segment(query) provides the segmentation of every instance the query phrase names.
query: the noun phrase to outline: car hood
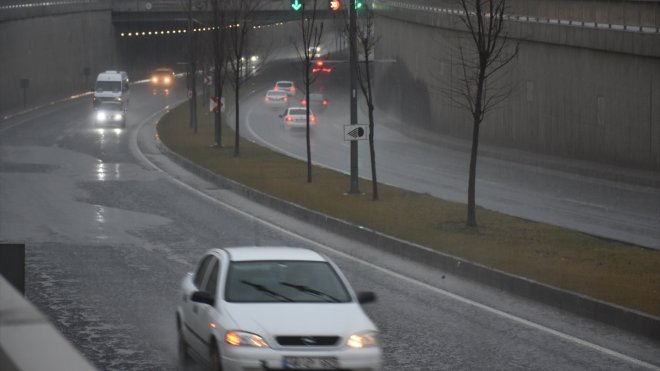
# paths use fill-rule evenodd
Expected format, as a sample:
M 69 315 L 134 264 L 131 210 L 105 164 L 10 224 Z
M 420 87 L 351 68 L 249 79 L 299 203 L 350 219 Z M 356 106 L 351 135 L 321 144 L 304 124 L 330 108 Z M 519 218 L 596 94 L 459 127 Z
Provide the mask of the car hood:
M 357 332 L 378 330 L 357 303 L 280 303 L 246 304 L 226 303 L 228 312 L 236 325 L 236 329 L 250 332 L 265 336 L 310 335 L 336 335 L 345 337 Z

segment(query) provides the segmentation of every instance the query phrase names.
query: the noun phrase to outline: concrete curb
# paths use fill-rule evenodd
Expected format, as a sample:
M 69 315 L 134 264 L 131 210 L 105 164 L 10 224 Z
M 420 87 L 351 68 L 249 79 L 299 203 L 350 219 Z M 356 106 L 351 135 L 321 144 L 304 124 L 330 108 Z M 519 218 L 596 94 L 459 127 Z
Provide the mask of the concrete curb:
M 305 208 L 301 206 L 269 195 L 217 174 L 183 157 L 171 150 L 157 138 L 157 145 L 161 152 L 190 172 L 225 189 L 230 190 L 260 204 L 340 235 L 375 246 L 383 250 L 420 263 L 502 290 L 594 320 L 628 331 L 660 341 L 660 318 L 637 311 L 537 282 L 529 279 L 493 269 L 375 231 Z

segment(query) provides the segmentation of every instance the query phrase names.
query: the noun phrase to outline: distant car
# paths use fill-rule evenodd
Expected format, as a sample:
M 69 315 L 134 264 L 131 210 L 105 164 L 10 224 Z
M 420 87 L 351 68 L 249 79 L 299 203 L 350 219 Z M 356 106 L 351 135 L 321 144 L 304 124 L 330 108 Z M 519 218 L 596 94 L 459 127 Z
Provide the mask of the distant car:
M 306 107 L 289 107 L 280 116 L 283 120 L 283 125 L 285 129 L 296 128 L 305 128 L 307 120 L 306 115 Z M 310 126 L 315 126 L 317 122 L 317 118 L 314 114 L 310 108 L 310 113 L 309 120 Z
M 290 96 L 295 95 L 296 91 L 296 89 L 295 84 L 291 81 L 277 81 L 273 89 L 276 90 L 281 91 L 285 91 Z
M 375 295 L 370 292 L 355 294 L 339 268 L 327 257 L 308 249 L 288 247 L 235 247 L 211 249 L 203 256 L 194 273 L 188 273 L 183 280 L 176 312 L 179 357 L 184 368 L 194 358 L 210 365 L 212 370 L 236 371 L 241 370 L 271 370 L 294 369 L 317 370 L 330 369 L 376 371 L 382 368 L 378 329 L 363 311 L 360 305 L 375 300 Z
M 310 103 L 310 108 L 313 108 L 318 111 L 325 109 L 328 105 L 329 104 L 327 99 L 325 98 L 323 94 L 319 93 L 310 93 L 309 97 Z M 304 97 L 301 101 L 301 102 L 302 107 L 307 105 L 307 101 Z
M 286 91 L 280 90 L 268 90 L 264 98 L 264 102 L 267 106 L 272 107 L 284 107 L 288 106 L 288 95 Z
M 125 108 L 122 102 L 116 101 L 100 101 L 97 105 L 94 111 L 94 122 L 99 125 L 108 124 L 118 124 L 122 127 L 126 127 L 126 113 Z
M 155 87 L 169 88 L 174 84 L 175 76 L 175 72 L 170 68 L 158 68 L 152 72 L 150 80 L 152 86 Z

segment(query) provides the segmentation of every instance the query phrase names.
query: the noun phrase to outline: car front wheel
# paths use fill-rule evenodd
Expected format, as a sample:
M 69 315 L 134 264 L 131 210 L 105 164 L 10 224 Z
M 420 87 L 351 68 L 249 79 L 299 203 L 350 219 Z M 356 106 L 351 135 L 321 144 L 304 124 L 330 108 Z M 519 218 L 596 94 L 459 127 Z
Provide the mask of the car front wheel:
M 212 341 L 211 344 L 210 349 L 211 371 L 222 371 L 223 369 L 220 354 L 218 348 L 218 347 L 215 341 Z
M 180 320 L 177 320 L 177 348 L 179 364 L 181 370 L 186 370 L 188 366 L 189 366 L 191 362 L 191 358 L 188 354 L 188 346 L 183 336 Z

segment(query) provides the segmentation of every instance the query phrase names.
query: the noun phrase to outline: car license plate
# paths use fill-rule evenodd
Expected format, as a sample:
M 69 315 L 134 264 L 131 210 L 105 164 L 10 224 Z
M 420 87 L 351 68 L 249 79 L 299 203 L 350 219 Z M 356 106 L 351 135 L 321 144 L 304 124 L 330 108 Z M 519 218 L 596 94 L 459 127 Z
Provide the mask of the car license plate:
M 338 361 L 336 357 L 284 357 L 283 364 L 283 369 L 338 369 L 339 367 Z

